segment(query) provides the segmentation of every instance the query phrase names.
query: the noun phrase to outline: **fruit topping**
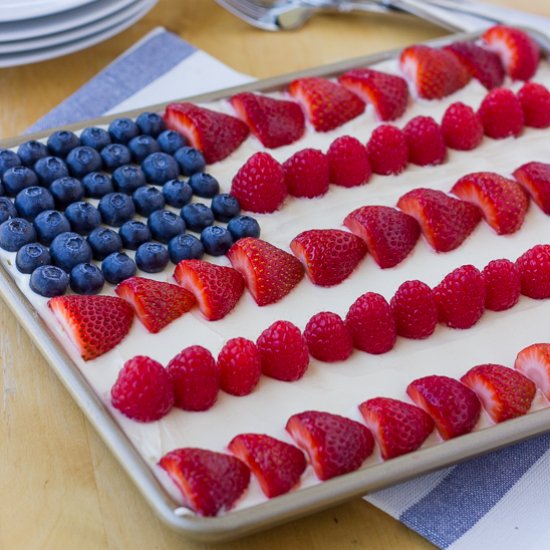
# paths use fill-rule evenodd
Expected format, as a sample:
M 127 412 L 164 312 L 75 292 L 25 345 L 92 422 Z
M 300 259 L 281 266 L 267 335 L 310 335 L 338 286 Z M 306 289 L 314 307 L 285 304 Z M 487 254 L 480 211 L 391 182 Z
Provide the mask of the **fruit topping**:
M 550 215 L 550 164 L 532 161 L 522 165 L 513 172 L 514 178 L 529 194 L 533 200 L 545 214 Z
M 329 165 L 329 178 L 331 183 L 344 187 L 353 187 L 361 185 L 367 182 L 371 175 L 371 170 L 366 149 L 357 139 L 351 136 L 341 136 L 333 141 L 330 145 L 326 154 Z
M 450 105 L 446 110 L 443 116 L 441 124 L 441 129 L 446 145 L 452 149 L 465 151 L 474 149 L 481 143 L 484 133 L 483 126 L 479 117 L 475 111 L 470 107 L 460 102 L 457 102 Z
M 396 175 L 402 172 L 407 166 L 409 153 L 405 134 L 398 128 L 389 124 L 384 124 L 377 127 L 372 133 L 366 146 L 369 162 L 373 172 L 382 175 Z
M 521 283 L 519 271 L 514 263 L 506 259 L 490 261 L 481 272 L 484 279 L 486 288 L 485 308 L 494 311 L 503 311 L 512 307 L 518 302 L 521 289 Z
M 550 298 L 550 245 L 545 245 L 541 244 L 535 246 L 524 253 L 516 260 L 516 266 L 520 274 L 521 280 L 521 293 L 524 295 L 534 299 L 545 299 Z
M 494 139 L 502 139 L 510 137 L 516 137 L 520 135 L 524 126 L 524 118 L 522 106 L 519 99 L 511 90 L 504 88 L 495 88 L 488 93 L 483 100 L 478 110 L 478 115 L 482 123 L 485 135 Z
M 540 84 L 532 82 L 526 82 L 519 91 L 517 95 L 523 110 L 525 125 L 530 127 L 539 128 L 546 128 L 550 126 L 550 91 L 544 86 Z
M 342 361 L 348 358 L 353 352 L 353 342 L 351 334 L 341 317 L 335 313 L 325 311 L 316 314 L 312 316 L 305 327 L 304 334 L 310 355 L 316 359 L 326 362 L 331 362 Z
M 326 155 L 317 149 L 307 148 L 299 151 L 295 153 L 282 164 L 285 181 L 288 191 L 291 196 L 308 198 L 319 197 L 323 195 L 328 191 L 329 185 L 329 164 Z
M 526 347 L 519 352 L 515 361 L 514 368 L 534 382 L 548 400 L 550 400 L 550 344 L 546 343 L 536 343 Z
M 252 392 L 257 385 L 262 371 L 260 354 L 255 343 L 245 338 L 237 337 L 227 341 L 219 353 L 217 360 L 217 365 L 220 372 L 220 386 L 222 390 L 229 394 L 239 396 L 247 395 Z
M 446 157 L 446 147 L 441 128 L 432 117 L 426 116 L 418 116 L 411 119 L 406 125 L 403 130 L 406 138 L 409 154 L 408 161 L 419 166 L 436 165 L 443 163 Z

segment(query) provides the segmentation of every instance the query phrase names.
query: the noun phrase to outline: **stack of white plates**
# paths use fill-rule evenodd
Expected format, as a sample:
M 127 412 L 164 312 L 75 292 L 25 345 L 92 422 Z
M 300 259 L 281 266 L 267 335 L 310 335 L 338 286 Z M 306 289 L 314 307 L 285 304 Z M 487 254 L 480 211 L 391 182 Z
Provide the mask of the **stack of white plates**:
M 32 63 L 68 54 L 85 48 L 105 40 L 124 30 L 141 18 L 156 4 L 157 0 L 0 0 L 0 68 Z

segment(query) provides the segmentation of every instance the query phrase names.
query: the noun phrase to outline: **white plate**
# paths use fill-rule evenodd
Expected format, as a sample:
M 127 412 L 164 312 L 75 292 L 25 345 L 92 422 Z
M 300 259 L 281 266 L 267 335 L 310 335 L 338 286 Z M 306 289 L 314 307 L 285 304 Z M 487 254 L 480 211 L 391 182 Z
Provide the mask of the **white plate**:
M 69 10 L 80 6 L 94 2 L 96 0 L 0 0 L 0 21 L 16 21 L 40 17 Z

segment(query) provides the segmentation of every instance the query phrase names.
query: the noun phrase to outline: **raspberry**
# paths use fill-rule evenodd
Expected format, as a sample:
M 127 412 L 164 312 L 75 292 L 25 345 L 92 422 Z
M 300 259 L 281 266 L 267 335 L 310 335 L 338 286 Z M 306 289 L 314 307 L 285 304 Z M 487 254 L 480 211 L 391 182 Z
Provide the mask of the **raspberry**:
M 311 198 L 324 195 L 328 191 L 329 183 L 329 166 L 327 156 L 318 149 L 307 148 L 297 152 L 283 163 L 284 179 L 290 196 Z
M 502 139 L 512 136 L 517 137 L 522 131 L 524 124 L 524 118 L 522 106 L 519 100 L 511 90 L 503 88 L 497 88 L 490 91 L 483 100 L 478 110 L 478 114 L 483 125 L 485 135 L 495 139 Z
M 521 293 L 524 295 L 534 299 L 543 299 L 550 298 L 550 245 L 544 245 L 540 244 L 533 247 L 520 256 L 516 261 L 516 266 L 520 274 L 521 280 Z
M 522 107 L 526 126 L 537 128 L 546 128 L 550 126 L 550 91 L 544 86 L 540 84 L 532 82 L 527 82 L 519 91 L 517 95 Z
M 304 331 L 304 335 L 311 356 L 321 361 L 328 362 L 333 362 L 345 360 L 350 356 L 353 350 L 353 343 L 351 335 L 344 322 L 339 315 L 331 312 L 320 312 L 311 317 L 306 326 Z
M 403 131 L 405 135 L 408 148 L 408 161 L 419 166 L 442 164 L 445 160 L 446 154 L 446 146 L 440 126 L 435 121 L 432 117 L 424 116 L 418 116 L 411 119 L 405 126 Z
M 223 391 L 232 395 L 241 396 L 251 393 L 258 383 L 261 373 L 261 364 L 259 352 L 254 342 L 241 337 L 228 340 L 219 353 L 217 363 L 220 373 L 220 386 Z
M 141 422 L 146 422 L 158 420 L 167 414 L 174 405 L 174 389 L 168 373 L 160 363 L 146 356 L 136 356 L 126 362 L 120 372 L 116 381 L 111 390 L 112 405 L 128 417 Z
M 485 267 L 482 272 L 486 287 L 486 291 L 485 308 L 493 311 L 502 311 L 513 307 L 518 301 L 521 289 L 521 281 L 519 272 L 514 263 L 506 259 L 490 261 Z
M 372 133 L 366 147 L 370 165 L 374 173 L 382 175 L 400 174 L 406 167 L 408 160 L 408 149 L 406 139 L 404 133 L 398 128 L 392 125 L 384 124 L 376 128 Z
M 457 102 L 450 105 L 445 112 L 441 124 L 441 128 L 446 145 L 451 148 L 457 150 L 471 150 L 477 147 L 481 142 L 483 138 L 483 126 L 479 117 L 471 107 L 459 102 Z
M 352 187 L 364 184 L 368 181 L 371 175 L 371 170 L 366 149 L 356 138 L 349 136 L 341 136 L 332 142 L 327 152 L 327 156 L 329 164 L 330 182 L 345 187 Z

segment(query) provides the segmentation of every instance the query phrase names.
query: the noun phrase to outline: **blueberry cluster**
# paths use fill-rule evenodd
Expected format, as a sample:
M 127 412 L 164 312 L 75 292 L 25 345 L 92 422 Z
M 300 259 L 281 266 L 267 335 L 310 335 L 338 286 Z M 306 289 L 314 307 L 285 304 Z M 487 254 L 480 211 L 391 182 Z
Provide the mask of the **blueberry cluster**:
M 44 143 L 34 140 L 23 143 L 16 151 L 0 149 L 0 248 L 16 253 L 16 266 L 19 271 L 30 275 L 30 288 L 42 296 L 62 295 L 70 287 L 75 293 L 90 294 L 100 292 L 105 282 L 116 284 L 135 274 L 138 269 L 150 273 L 162 271 L 170 261 L 177 263 L 184 259 L 201 258 L 204 253 L 216 256 L 225 254 L 235 241 L 245 236 L 259 236 L 260 230 L 257 220 L 240 214 L 240 205 L 234 196 L 220 192 L 219 182 L 205 171 L 205 161 L 199 150 L 189 146 L 182 134 L 166 128 L 159 114 L 146 112 L 139 115 L 135 121 L 128 118 L 117 118 L 106 129 L 95 127 L 85 128 L 80 135 L 64 130 L 53 132 Z M 194 199 L 209 199 L 209 204 Z

